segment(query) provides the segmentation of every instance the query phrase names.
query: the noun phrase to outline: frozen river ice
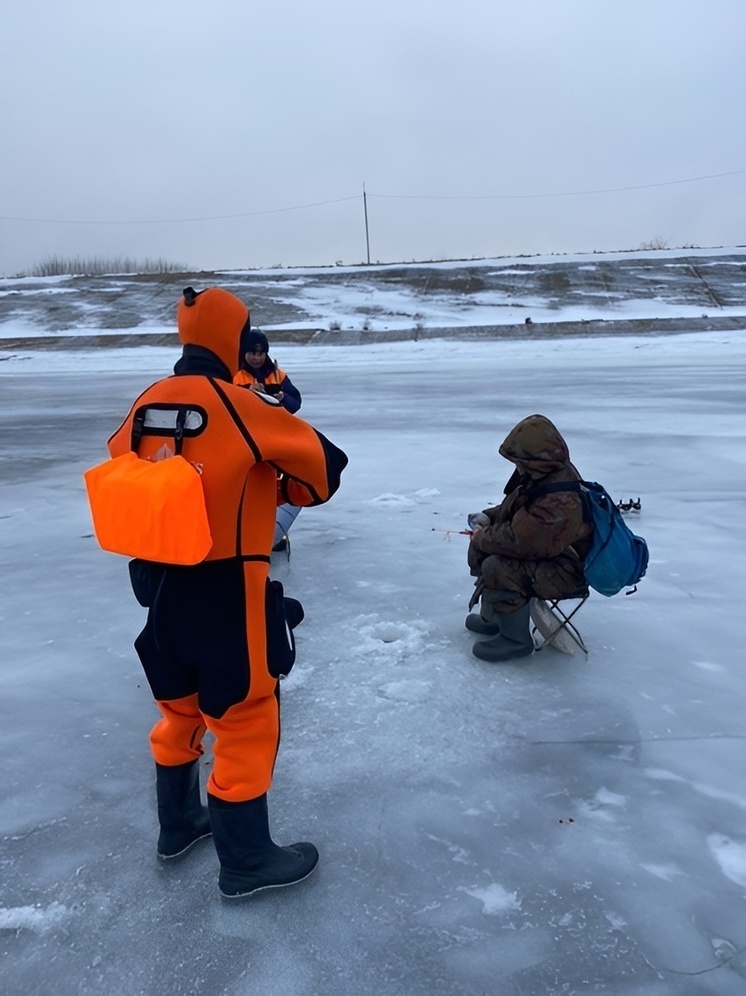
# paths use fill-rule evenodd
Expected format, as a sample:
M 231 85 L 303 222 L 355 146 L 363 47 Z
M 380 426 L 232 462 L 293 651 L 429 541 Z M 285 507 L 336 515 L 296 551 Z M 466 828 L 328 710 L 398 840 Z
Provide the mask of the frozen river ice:
M 100 552 L 92 538 L 80 473 L 103 457 L 105 440 L 145 384 L 169 371 L 176 354 L 168 348 L 4 356 L 0 365 L 3 594 L 0 610 L 0 738 L 2 761 L 0 944 L 4 992 L 11 996 L 261 994 L 266 996 L 614 994 L 618 996 L 741 996 L 746 990 L 746 676 L 743 665 L 746 331 L 643 338 L 489 343 L 425 342 L 350 348 L 283 347 L 277 357 L 304 393 L 303 415 L 348 452 L 351 461 L 339 493 L 326 507 L 304 511 L 292 530 L 292 557 L 273 557 L 273 572 L 306 607 L 296 668 L 283 685 L 283 740 L 269 806 L 278 842 L 312 839 L 322 852 L 318 872 L 303 884 L 228 905 L 216 893 L 217 859 L 209 842 L 172 869 L 157 866 L 153 770 L 146 738 L 156 714 L 131 644 L 144 618 L 128 587 L 125 560 Z M 460 529 L 467 513 L 498 499 L 510 469 L 496 449 L 514 422 L 535 410 L 548 415 L 563 432 L 580 473 L 603 482 L 615 498 L 642 497 L 633 525 L 651 545 L 651 566 L 636 596 L 592 597 L 579 618 L 589 657 L 547 651 L 503 666 L 476 661 L 463 622 L 471 586 Z

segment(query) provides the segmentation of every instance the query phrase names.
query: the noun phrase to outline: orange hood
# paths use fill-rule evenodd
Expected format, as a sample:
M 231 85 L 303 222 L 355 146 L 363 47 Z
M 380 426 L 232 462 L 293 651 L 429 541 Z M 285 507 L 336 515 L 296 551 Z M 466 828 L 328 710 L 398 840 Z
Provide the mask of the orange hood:
M 200 346 L 216 354 L 228 369 L 233 378 L 240 366 L 240 339 L 242 330 L 251 323 L 249 308 L 233 294 L 221 288 L 209 288 L 199 293 L 189 286 L 184 291 L 177 308 L 177 322 L 179 338 L 182 344 Z

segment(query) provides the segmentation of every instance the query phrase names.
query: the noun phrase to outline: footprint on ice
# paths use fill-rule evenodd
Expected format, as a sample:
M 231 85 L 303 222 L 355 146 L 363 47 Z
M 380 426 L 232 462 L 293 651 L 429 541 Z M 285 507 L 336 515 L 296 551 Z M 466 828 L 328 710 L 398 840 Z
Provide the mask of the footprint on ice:
M 381 697 L 394 701 L 410 702 L 410 703 L 426 701 L 428 697 L 431 685 L 429 682 L 413 680 L 404 680 L 402 681 L 390 682 L 380 687 L 378 693 Z

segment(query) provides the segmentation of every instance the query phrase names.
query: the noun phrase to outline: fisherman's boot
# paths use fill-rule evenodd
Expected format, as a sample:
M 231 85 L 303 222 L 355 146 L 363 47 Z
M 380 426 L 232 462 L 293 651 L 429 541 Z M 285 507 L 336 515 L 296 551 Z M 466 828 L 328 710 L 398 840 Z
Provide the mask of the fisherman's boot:
M 157 857 L 162 860 L 168 860 L 182 856 L 198 841 L 211 835 L 211 830 L 208 810 L 200 802 L 198 760 L 175 766 L 164 766 L 156 763 L 156 784 L 160 833 L 157 845 Z
M 498 613 L 490 611 L 485 605 L 483 600 L 479 612 L 470 612 L 464 621 L 464 626 L 473 633 L 477 633 L 481 636 L 496 636 L 500 631 L 500 618 Z
M 499 635 L 492 639 L 476 642 L 472 649 L 473 654 L 483 660 L 491 662 L 498 662 L 511 660 L 527 656 L 533 653 L 534 645 L 530 630 L 530 608 L 529 603 L 510 613 L 503 612 L 499 614 Z
M 482 585 L 482 593 L 479 605 L 479 612 L 470 612 L 464 622 L 464 626 L 473 633 L 477 633 L 481 636 L 497 636 L 500 631 L 500 621 L 502 614 L 499 610 L 505 602 L 505 595 L 514 596 L 512 592 L 494 591 Z M 497 598 L 499 594 L 503 598 Z
M 283 847 L 276 845 L 270 837 L 266 794 L 247 802 L 229 803 L 208 793 L 208 802 L 216 850 L 220 861 L 219 890 L 224 897 L 235 899 L 249 896 L 264 889 L 287 886 L 303 881 L 314 869 L 318 861 L 318 851 L 313 844 L 302 842 Z

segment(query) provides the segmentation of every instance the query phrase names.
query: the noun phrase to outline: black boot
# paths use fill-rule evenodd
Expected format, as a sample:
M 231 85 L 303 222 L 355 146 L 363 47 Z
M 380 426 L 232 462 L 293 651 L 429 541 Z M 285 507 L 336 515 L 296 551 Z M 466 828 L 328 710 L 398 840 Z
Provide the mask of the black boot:
M 481 599 L 479 613 L 470 613 L 465 620 L 465 625 L 467 629 L 479 635 L 488 636 L 496 636 L 500 634 L 500 623 L 501 611 L 504 607 L 505 597 L 512 593 L 502 591 L 498 592 L 488 589 L 480 582 L 482 588 L 479 588 Z M 474 597 L 470 603 L 470 609 L 476 602 Z
M 285 596 L 283 600 L 284 603 L 285 615 L 287 623 L 291 629 L 295 629 L 303 620 L 305 616 L 304 610 L 301 602 L 294 598 Z
M 493 638 L 478 642 L 473 646 L 472 651 L 474 655 L 483 660 L 493 662 L 507 661 L 531 655 L 534 651 L 534 645 L 530 630 L 530 609 L 528 604 L 512 612 L 500 614 L 499 629 L 499 635 Z
M 485 635 L 494 636 L 500 634 L 500 627 L 498 623 L 487 623 L 480 614 L 474 613 L 470 613 L 466 618 L 465 623 L 465 627 L 472 632 L 481 635 Z
M 266 794 L 247 802 L 230 803 L 208 794 L 208 802 L 216 849 L 220 861 L 219 890 L 225 898 L 241 898 L 265 889 L 292 885 L 305 879 L 316 867 L 319 855 L 313 844 L 301 842 L 282 848 L 273 842 L 270 835 Z
M 200 797 L 198 760 L 175 766 L 156 765 L 156 782 L 159 824 L 161 828 L 157 846 L 158 859 L 167 860 L 179 857 L 185 853 L 198 841 L 211 835 L 210 820 L 208 810 L 201 803 Z

